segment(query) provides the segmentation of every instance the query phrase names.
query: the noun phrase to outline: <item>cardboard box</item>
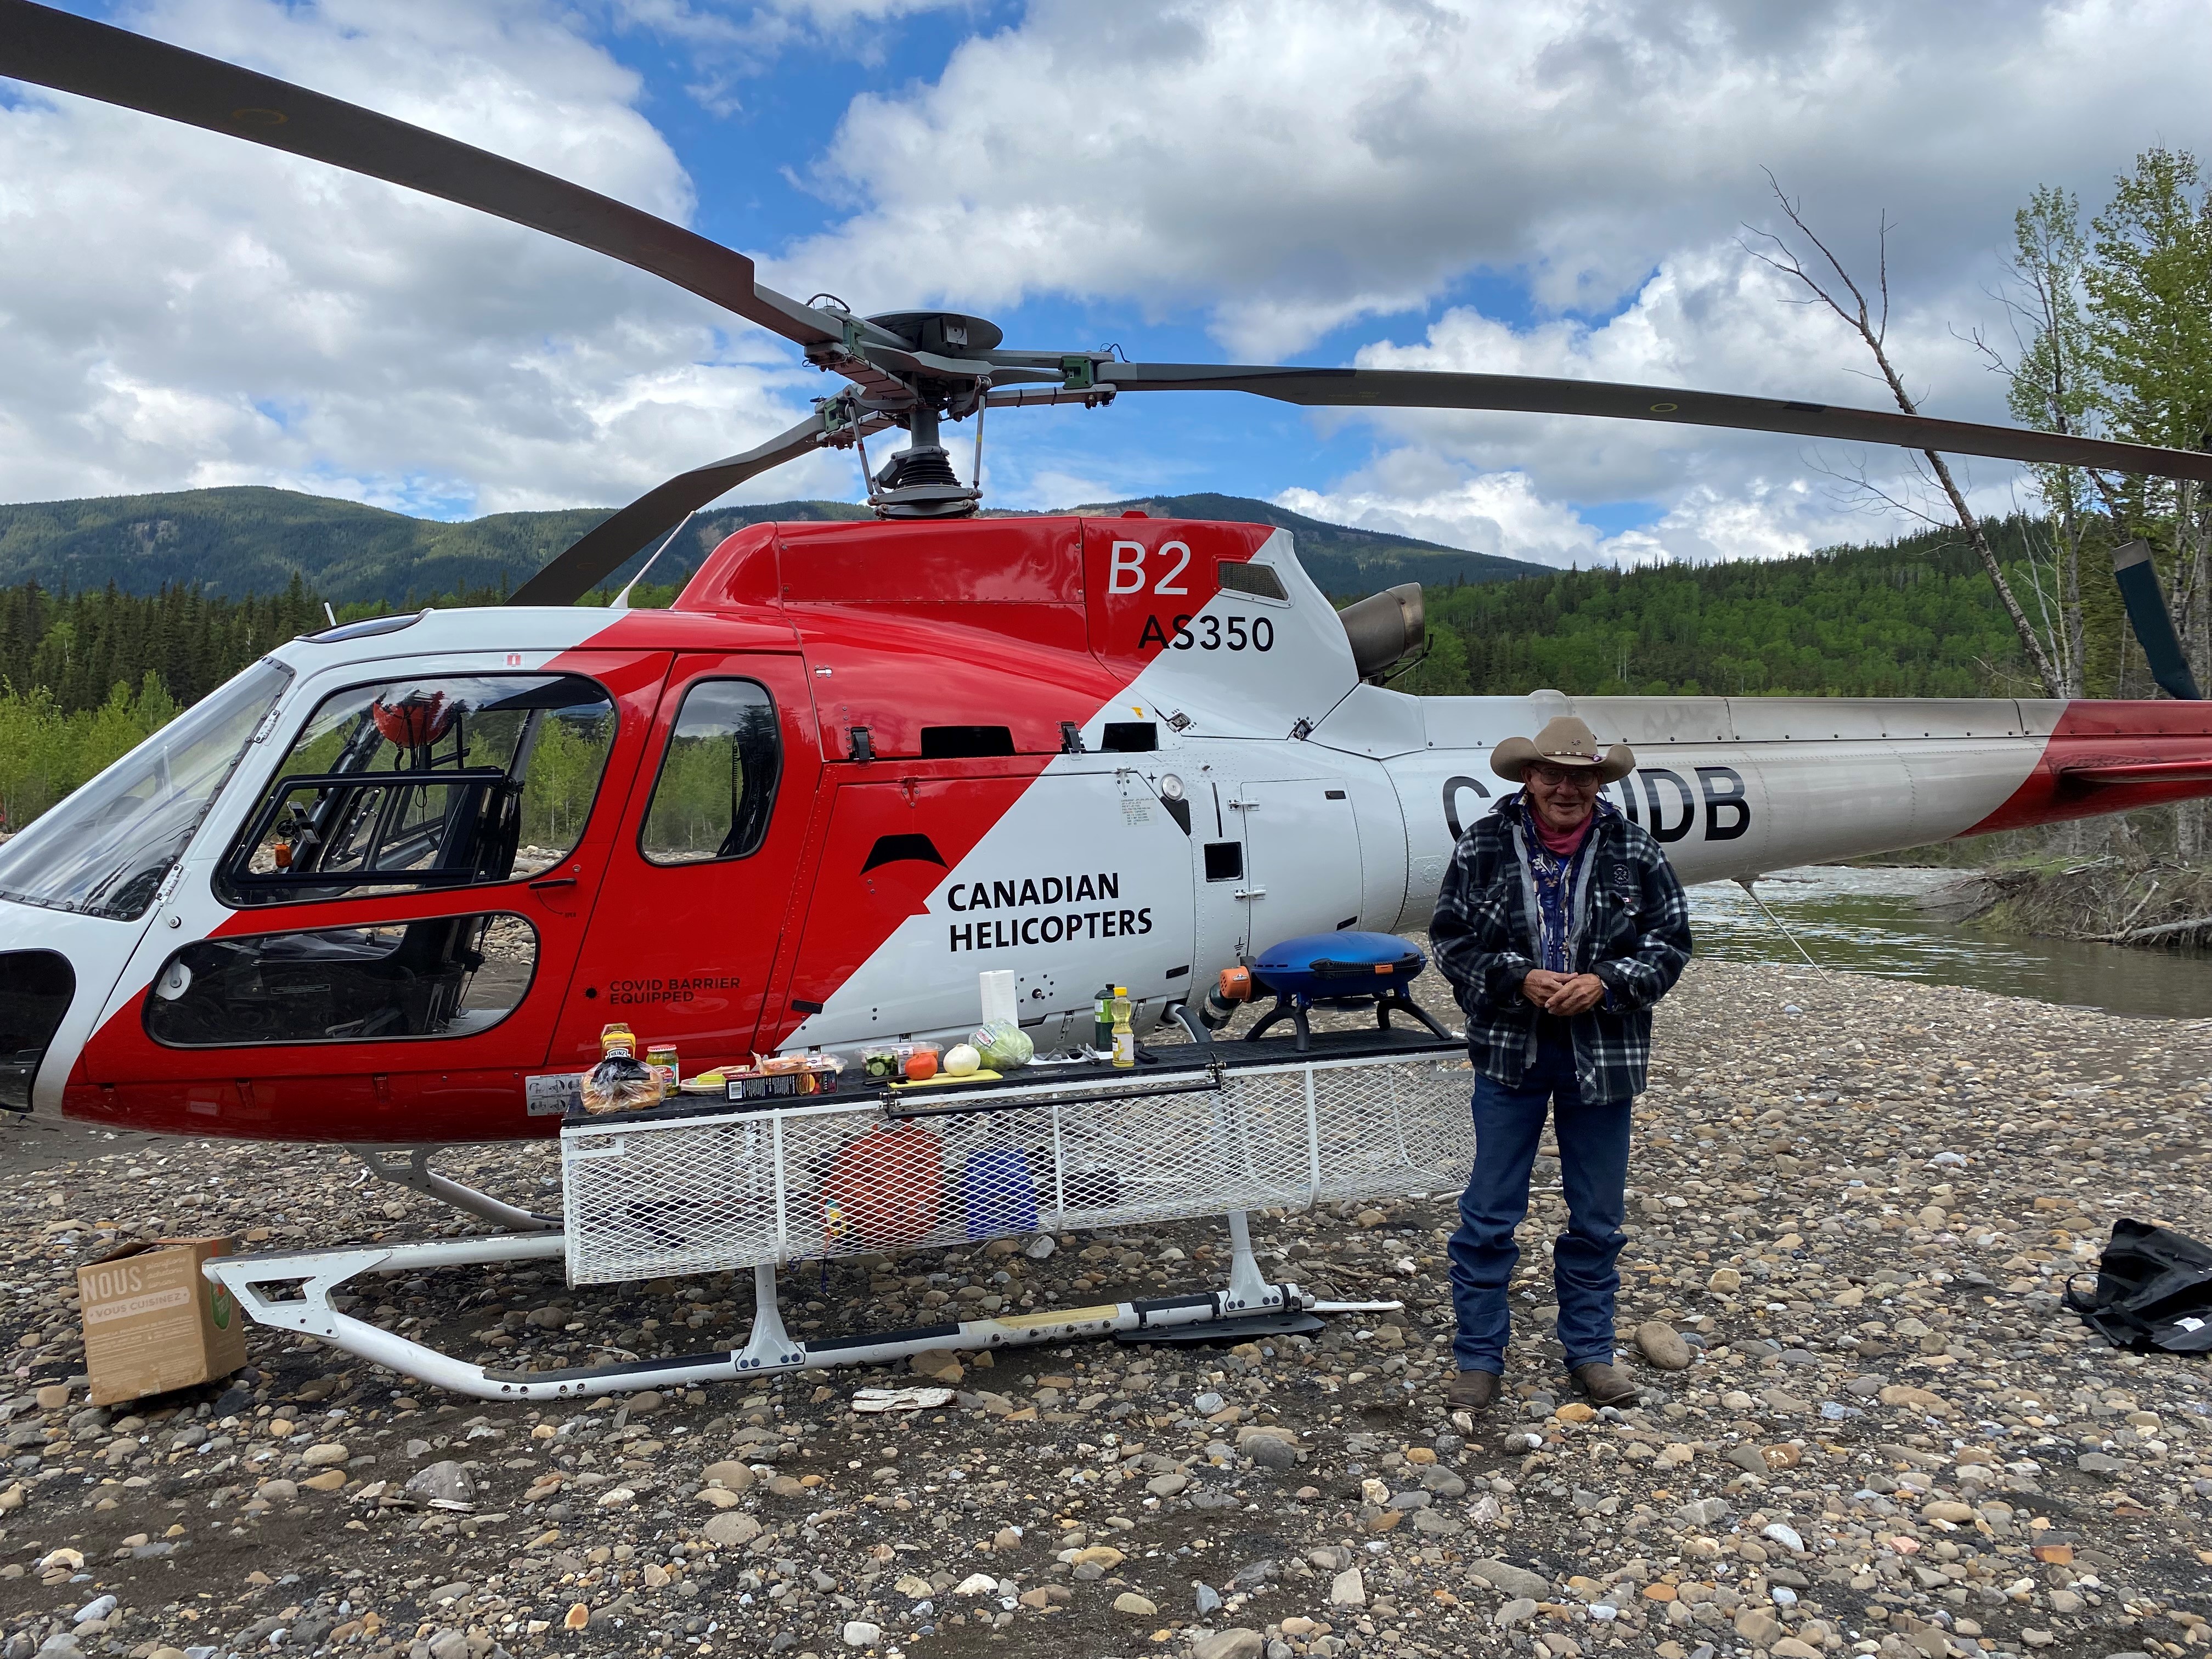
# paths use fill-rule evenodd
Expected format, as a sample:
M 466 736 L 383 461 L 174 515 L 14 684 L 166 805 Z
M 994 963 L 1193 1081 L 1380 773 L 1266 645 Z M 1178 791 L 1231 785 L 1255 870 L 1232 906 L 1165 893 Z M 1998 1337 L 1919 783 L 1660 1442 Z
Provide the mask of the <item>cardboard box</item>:
M 245 1364 L 244 1316 L 228 1291 L 203 1277 L 201 1263 L 232 1249 L 228 1237 L 165 1239 L 125 1245 L 77 1271 L 91 1403 L 103 1405 L 132 1400 L 226 1376 Z

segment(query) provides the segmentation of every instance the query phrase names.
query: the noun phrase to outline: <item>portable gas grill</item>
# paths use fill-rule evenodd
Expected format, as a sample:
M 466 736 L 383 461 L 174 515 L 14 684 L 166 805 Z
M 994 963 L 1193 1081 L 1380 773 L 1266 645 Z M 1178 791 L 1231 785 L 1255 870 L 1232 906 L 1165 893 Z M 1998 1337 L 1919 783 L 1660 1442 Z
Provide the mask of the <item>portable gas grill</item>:
M 1384 933 L 1349 931 L 1300 936 L 1268 947 L 1249 964 L 1255 988 L 1273 992 L 1276 1002 L 1246 1035 L 1246 1041 L 1260 1040 L 1275 1024 L 1288 1018 L 1297 1030 L 1297 1049 L 1304 1053 L 1310 1046 L 1309 1009 L 1375 1009 L 1378 1029 L 1389 1031 L 1392 1011 L 1405 1012 L 1437 1037 L 1449 1042 L 1451 1034 L 1412 1000 L 1407 988 L 1426 966 L 1424 952 L 1399 936 Z

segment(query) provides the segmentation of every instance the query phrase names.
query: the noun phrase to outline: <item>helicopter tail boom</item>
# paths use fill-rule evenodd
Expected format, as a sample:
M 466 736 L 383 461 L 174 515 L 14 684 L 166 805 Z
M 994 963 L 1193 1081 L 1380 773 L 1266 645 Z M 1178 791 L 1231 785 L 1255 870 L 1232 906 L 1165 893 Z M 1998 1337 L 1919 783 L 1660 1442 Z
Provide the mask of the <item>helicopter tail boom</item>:
M 1754 876 L 1793 866 L 1875 854 L 1974 836 L 2212 796 L 2212 709 L 2192 702 L 1895 699 L 1570 698 L 1553 691 L 1518 698 L 1410 698 L 1364 686 L 1316 734 L 1323 742 L 1354 737 L 1383 761 L 1405 811 L 1410 857 L 1407 896 L 1398 926 L 1423 926 L 1455 841 L 1515 787 L 1490 771 L 1490 753 L 1504 736 L 1531 732 L 1559 714 L 1585 719 L 1603 743 L 1625 742 L 1637 751 L 1637 770 L 1604 790 L 1602 799 L 1658 838 L 1686 883 Z M 1377 744 L 1382 725 L 1395 719 L 1399 742 Z

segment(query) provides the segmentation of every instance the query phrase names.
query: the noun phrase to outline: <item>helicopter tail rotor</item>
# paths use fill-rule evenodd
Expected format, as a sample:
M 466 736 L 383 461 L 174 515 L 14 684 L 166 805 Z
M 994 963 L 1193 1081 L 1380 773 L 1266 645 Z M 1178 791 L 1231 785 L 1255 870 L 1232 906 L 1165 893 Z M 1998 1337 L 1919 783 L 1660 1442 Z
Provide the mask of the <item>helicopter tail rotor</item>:
M 2143 650 L 2154 683 L 2174 699 L 2200 701 L 2203 695 L 2189 665 L 2157 577 L 2148 543 L 2136 538 L 2119 545 L 2112 555 L 2113 572 L 2131 629 Z

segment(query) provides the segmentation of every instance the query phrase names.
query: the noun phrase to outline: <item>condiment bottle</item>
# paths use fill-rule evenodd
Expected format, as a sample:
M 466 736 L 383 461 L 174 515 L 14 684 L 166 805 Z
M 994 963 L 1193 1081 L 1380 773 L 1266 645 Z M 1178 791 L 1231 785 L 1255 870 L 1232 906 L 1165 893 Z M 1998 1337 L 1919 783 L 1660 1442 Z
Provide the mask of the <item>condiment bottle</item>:
M 1135 1036 L 1131 1022 L 1132 1005 L 1127 987 L 1115 986 L 1110 1002 L 1112 1018 L 1110 1038 L 1112 1062 L 1115 1067 L 1133 1067 L 1135 1064 Z
M 1094 997 L 1094 1039 L 1092 1047 L 1101 1051 L 1110 1051 L 1113 1038 L 1111 1004 L 1115 988 L 1109 985 L 1101 988 Z

